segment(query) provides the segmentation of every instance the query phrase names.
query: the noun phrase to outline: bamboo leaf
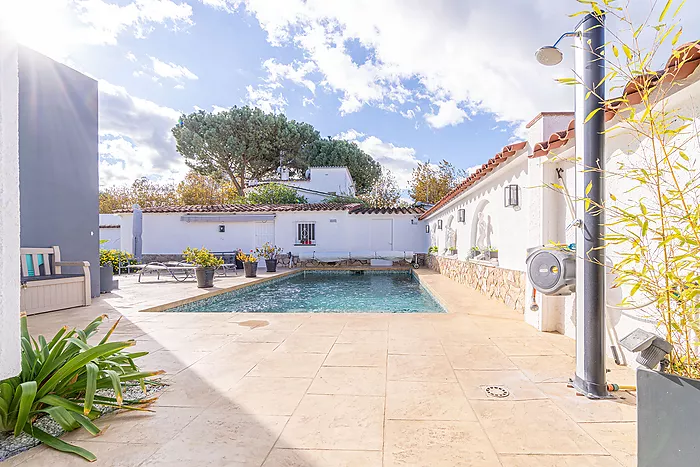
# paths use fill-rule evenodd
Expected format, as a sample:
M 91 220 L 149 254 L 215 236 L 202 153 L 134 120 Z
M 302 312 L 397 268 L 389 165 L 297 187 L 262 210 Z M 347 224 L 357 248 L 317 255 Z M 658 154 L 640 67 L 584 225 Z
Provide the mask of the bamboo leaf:
M 632 58 L 632 53 L 630 49 L 626 44 L 622 44 L 623 50 L 628 60 L 631 60 Z
M 662 22 L 668 11 L 673 1 L 674 0 L 668 0 L 661 13 L 660 14 L 658 21 L 660 23 Z
M 601 110 L 601 107 L 596 107 L 595 109 L 588 114 L 584 121 L 584 124 L 588 122 L 595 114 Z
M 612 50 L 615 57 L 618 58 L 619 56 L 619 51 L 616 45 L 613 44 L 612 46 Z
M 593 186 L 592 181 L 591 182 L 590 180 L 585 189 L 585 195 L 588 195 L 591 191 Z

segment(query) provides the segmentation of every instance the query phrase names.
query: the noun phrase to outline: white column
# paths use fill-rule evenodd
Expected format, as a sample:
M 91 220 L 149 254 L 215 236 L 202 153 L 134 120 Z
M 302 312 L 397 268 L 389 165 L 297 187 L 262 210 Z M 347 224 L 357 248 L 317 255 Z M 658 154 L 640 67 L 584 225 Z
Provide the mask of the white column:
M 20 231 L 19 192 L 18 95 L 19 87 L 18 64 L 18 49 L 15 41 L 0 30 L 0 380 L 17 375 L 21 371 L 20 332 L 19 317 L 20 311 Z

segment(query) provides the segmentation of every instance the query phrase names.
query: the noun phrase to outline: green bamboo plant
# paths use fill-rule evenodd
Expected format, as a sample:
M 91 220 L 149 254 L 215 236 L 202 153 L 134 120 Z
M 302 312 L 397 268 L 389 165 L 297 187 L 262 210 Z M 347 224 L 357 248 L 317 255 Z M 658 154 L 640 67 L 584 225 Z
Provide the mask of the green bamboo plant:
M 611 54 L 598 53 L 599 60 L 604 60 L 609 72 L 594 90 L 589 88 L 587 98 L 600 99 L 598 90 L 607 85 L 609 93 L 621 96 L 606 101 L 606 111 L 616 113 L 606 130 L 608 140 L 630 136 L 628 148 L 611 154 L 603 173 L 609 197 L 602 205 L 595 205 L 588 199 L 584 199 L 586 209 L 598 211 L 604 215 L 606 231 L 604 241 L 609 252 L 617 287 L 622 287 L 628 297 L 619 306 L 633 308 L 644 308 L 673 347 L 668 371 L 681 376 L 700 378 L 700 362 L 698 358 L 698 338 L 700 331 L 700 176 L 696 160 L 699 139 L 695 112 L 675 106 L 669 97 L 684 85 L 685 71 L 698 42 L 681 46 L 682 29 L 680 21 L 684 0 L 661 0 L 653 3 L 645 21 L 635 22 L 630 11 L 633 2 L 612 0 L 592 1 L 578 0 L 588 8 L 573 15 L 605 13 L 608 42 L 606 48 Z M 663 66 L 670 52 L 672 60 L 661 72 L 653 71 L 652 64 Z M 565 84 L 579 84 L 578 77 L 559 80 Z M 692 157 L 685 152 L 694 147 L 696 154 Z M 601 170 L 596 167 L 588 167 L 583 170 Z
M 100 430 L 92 421 L 101 414 L 94 405 L 144 411 L 143 405 L 150 403 L 153 399 L 145 399 L 140 401 L 122 400 L 122 385 L 127 382 L 139 382 L 145 394 L 145 379 L 162 373 L 162 371 L 141 371 L 133 361 L 149 352 L 126 352 L 125 349 L 135 345 L 135 341 L 108 342 L 119 321 L 115 323 L 97 345 L 90 344 L 89 339 L 94 336 L 106 315 L 96 318 L 85 329 L 69 331 L 65 326 L 48 342 L 41 334 L 37 340 L 30 336 L 27 326 L 27 318 L 24 313 L 21 318 L 21 335 L 22 357 L 21 372 L 18 376 L 0 381 L 0 432 L 12 432 L 16 437 L 24 432 L 54 449 L 78 455 L 92 462 L 97 458 L 87 450 L 67 443 L 32 425 L 39 417 L 48 416 L 55 420 L 66 432 L 81 427 L 93 435 L 100 435 Z M 113 389 L 114 397 L 99 394 L 102 389 Z

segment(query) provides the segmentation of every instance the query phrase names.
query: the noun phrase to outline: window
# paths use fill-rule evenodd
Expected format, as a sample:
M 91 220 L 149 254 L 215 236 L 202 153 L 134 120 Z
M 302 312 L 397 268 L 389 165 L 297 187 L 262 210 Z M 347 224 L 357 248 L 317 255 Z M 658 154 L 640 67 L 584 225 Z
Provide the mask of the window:
M 315 223 L 297 223 L 296 234 L 296 239 L 295 243 L 298 245 L 316 245 L 315 230 Z

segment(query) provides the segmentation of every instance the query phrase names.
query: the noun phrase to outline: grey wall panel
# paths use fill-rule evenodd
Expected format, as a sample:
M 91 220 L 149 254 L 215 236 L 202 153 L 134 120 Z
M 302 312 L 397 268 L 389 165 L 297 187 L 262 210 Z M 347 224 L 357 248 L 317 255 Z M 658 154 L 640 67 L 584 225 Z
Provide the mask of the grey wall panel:
M 19 47 L 19 127 L 21 247 L 41 247 L 60 245 L 63 260 L 85 260 L 91 263 L 92 295 L 99 296 L 99 232 L 98 209 L 99 180 L 98 175 L 98 86 L 97 81 L 25 47 Z

